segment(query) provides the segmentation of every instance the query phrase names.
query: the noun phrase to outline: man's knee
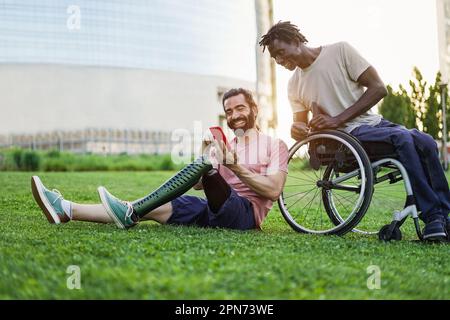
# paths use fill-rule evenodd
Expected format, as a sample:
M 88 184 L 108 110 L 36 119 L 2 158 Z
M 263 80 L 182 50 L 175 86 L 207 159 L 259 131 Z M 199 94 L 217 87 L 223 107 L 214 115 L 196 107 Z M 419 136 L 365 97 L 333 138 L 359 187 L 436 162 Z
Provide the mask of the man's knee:
M 414 139 L 414 143 L 417 149 L 424 155 L 429 155 L 434 154 L 437 150 L 438 147 L 436 142 L 432 137 L 431 135 L 427 134 L 416 129 L 412 129 L 414 130 L 411 130 L 411 135 L 412 135 Z
M 414 146 L 414 141 L 412 135 L 409 130 L 400 129 L 400 130 L 397 129 L 391 137 L 394 146 L 399 147 Z

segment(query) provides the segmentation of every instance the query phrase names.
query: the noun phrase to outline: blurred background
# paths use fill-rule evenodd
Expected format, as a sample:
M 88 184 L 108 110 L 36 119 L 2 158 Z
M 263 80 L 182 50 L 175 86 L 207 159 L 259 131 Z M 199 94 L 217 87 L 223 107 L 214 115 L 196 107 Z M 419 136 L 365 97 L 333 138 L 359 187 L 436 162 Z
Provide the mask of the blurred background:
M 444 120 L 442 105 L 448 106 L 446 87 L 450 66 L 450 0 L 318 0 L 314 1 L 302 0 L 132 0 L 128 1 L 58 0 L 0 0 L 0 148 L 16 147 L 34 150 L 57 150 L 62 152 L 112 154 L 169 154 L 175 142 L 171 138 L 172 130 L 183 128 L 192 132 L 196 120 L 205 128 L 217 125 L 226 126 L 221 101 L 222 93 L 232 87 L 244 87 L 253 91 L 260 106 L 260 126 L 264 132 L 281 137 L 290 144 L 291 109 L 287 100 L 286 87 L 291 72 L 274 65 L 267 52 L 263 54 L 257 42 L 275 21 L 288 20 L 298 25 L 313 47 L 346 40 L 372 63 L 390 89 L 388 97 L 375 109 L 387 118 L 411 127 L 417 127 L 431 134 L 439 141 L 443 140 Z

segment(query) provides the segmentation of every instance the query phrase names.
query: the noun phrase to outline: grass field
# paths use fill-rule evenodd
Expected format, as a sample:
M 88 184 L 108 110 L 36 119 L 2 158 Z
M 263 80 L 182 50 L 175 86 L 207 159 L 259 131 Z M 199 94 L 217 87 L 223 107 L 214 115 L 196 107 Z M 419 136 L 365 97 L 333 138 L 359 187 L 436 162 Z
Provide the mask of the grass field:
M 188 227 L 161 226 L 149 221 L 127 231 L 118 230 L 115 226 L 73 222 L 60 226 L 50 225 L 34 202 L 30 190 L 30 173 L 0 172 L 0 299 L 264 299 L 450 299 L 450 247 L 446 244 L 419 244 L 414 233 L 408 231 L 403 242 L 381 243 L 376 237 L 350 233 L 343 237 L 305 235 L 294 232 L 283 219 L 276 205 L 263 225 L 263 231 L 244 232 Z M 87 173 L 40 173 L 40 177 L 48 187 L 59 189 L 66 198 L 79 202 L 97 203 L 96 187 L 103 184 L 114 194 L 125 199 L 134 199 L 150 191 L 170 176 L 172 172 L 91 172 Z M 69 265 L 78 265 L 81 271 L 81 290 L 68 290 L 66 282 L 70 274 L 66 272 Z M 381 272 L 381 289 L 368 290 L 367 282 L 372 273 L 368 273 L 368 266 L 378 266 Z M 376 207 L 383 210 L 382 203 Z

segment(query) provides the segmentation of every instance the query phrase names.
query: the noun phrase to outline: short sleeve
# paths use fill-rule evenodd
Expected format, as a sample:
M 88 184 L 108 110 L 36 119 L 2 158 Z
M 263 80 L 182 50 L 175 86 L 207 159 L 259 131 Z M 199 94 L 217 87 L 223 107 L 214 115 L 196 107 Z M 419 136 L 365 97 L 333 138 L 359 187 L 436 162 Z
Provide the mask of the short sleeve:
M 286 144 L 282 140 L 278 139 L 274 139 L 271 145 L 270 159 L 266 171 L 266 175 L 272 175 L 278 173 L 279 171 L 288 172 L 287 168 L 288 158 L 288 149 Z
M 306 111 L 308 110 L 305 106 L 300 99 L 298 89 L 298 80 L 296 74 L 294 74 L 292 78 L 289 80 L 288 87 L 288 97 L 292 110 L 293 113 Z
M 370 66 L 370 64 L 365 58 L 361 56 L 359 52 L 347 42 L 342 42 L 342 52 L 345 66 L 349 75 L 352 80 L 356 82 L 362 73 L 367 70 Z

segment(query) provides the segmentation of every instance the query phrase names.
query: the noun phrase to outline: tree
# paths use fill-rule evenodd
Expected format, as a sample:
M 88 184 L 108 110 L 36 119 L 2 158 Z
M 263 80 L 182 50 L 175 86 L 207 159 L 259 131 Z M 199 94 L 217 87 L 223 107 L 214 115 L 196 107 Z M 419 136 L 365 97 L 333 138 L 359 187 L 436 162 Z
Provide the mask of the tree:
M 382 116 L 386 119 L 392 122 L 396 123 L 401 124 L 408 128 L 417 128 L 416 119 L 416 113 L 412 105 L 411 100 L 406 90 L 403 86 L 399 85 L 399 91 L 394 91 L 392 87 L 388 84 L 387 89 L 388 93 L 379 107 L 379 111 Z
M 431 135 L 435 139 L 442 138 L 442 114 L 440 100 L 440 92 L 441 74 L 439 71 L 436 76 L 435 83 L 429 86 L 428 93 L 428 97 L 426 98 L 423 112 L 422 116 L 421 121 L 423 125 L 423 131 Z
M 409 82 L 411 90 L 411 96 L 410 96 L 413 107 L 420 123 L 422 125 L 425 116 L 426 104 L 426 89 L 427 83 L 424 79 L 420 71 L 417 67 L 414 67 L 413 72 L 414 79 L 410 80 Z
M 440 86 L 441 82 L 441 72 L 437 73 L 434 84 L 428 86 L 419 69 L 414 66 L 413 73 L 413 79 L 409 81 L 410 93 L 401 85 L 399 85 L 399 90 L 395 91 L 389 84 L 387 88 L 388 93 L 380 105 L 379 110 L 380 114 L 386 119 L 396 123 L 401 124 L 408 128 L 418 128 L 431 135 L 434 139 L 438 139 L 442 138 L 443 123 Z M 450 139 L 450 97 L 446 88 L 445 93 L 446 101 L 447 135 Z

